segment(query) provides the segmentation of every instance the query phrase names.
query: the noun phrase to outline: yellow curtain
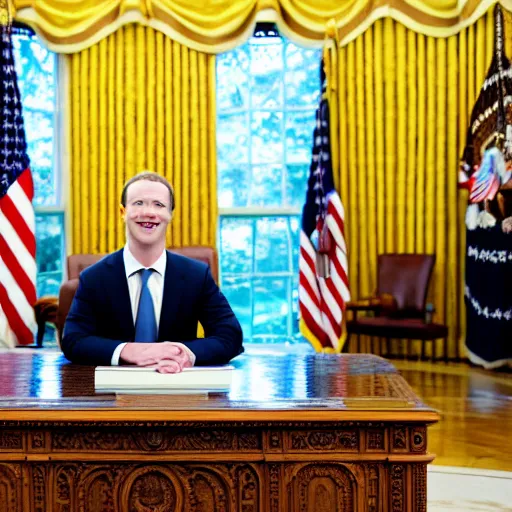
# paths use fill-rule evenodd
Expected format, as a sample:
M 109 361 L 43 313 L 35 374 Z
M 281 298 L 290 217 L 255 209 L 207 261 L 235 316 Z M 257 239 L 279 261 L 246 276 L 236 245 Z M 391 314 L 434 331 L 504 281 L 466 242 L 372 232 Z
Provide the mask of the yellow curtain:
M 467 196 L 456 189 L 458 167 L 473 104 L 482 85 L 492 56 L 494 29 L 492 10 L 473 25 L 448 38 L 427 37 L 410 30 L 392 19 L 378 20 L 366 32 L 344 47 L 330 50 L 330 99 L 331 109 L 334 169 L 338 171 L 335 177 L 345 207 L 351 291 L 353 298 L 370 295 L 376 288 L 377 255 L 386 252 L 424 252 L 436 254 L 436 263 L 428 300 L 436 306 L 436 320 L 449 325 L 449 337 L 446 347 L 449 358 L 463 356 L 464 308 L 465 211 Z M 396 343 L 391 348 L 395 354 L 419 355 L 420 343 Z M 378 350 L 378 340 L 362 339 L 360 350 Z M 437 341 L 436 352 L 438 357 L 444 354 L 443 341 Z M 508 55 L 512 55 L 512 37 L 507 39 Z
M 175 189 L 177 205 L 167 242 L 169 246 L 198 245 L 215 245 L 217 210 L 216 190 L 215 83 L 215 57 L 188 49 L 151 28 L 133 24 L 124 27 L 94 46 L 70 57 L 70 97 L 71 151 L 70 166 L 72 241 L 72 253 L 100 253 L 112 251 L 124 245 L 124 230 L 119 211 L 121 189 L 126 180 L 144 169 L 153 170 L 167 177 Z
M 235 47 L 250 36 L 258 12 L 269 9 L 277 13 L 277 22 L 283 33 L 299 42 L 322 42 L 328 22 L 336 24 L 339 39 L 344 45 L 365 31 L 377 18 L 392 17 L 408 27 L 426 35 L 446 37 L 471 24 L 497 0 L 365 0 L 142 0 L 11 0 L 16 12 L 16 19 L 32 26 L 54 51 L 68 53 L 79 51 L 94 44 L 123 25 L 135 22 L 157 29 L 177 41 L 199 51 L 218 53 Z M 512 6 L 512 0 L 500 0 L 504 6 Z

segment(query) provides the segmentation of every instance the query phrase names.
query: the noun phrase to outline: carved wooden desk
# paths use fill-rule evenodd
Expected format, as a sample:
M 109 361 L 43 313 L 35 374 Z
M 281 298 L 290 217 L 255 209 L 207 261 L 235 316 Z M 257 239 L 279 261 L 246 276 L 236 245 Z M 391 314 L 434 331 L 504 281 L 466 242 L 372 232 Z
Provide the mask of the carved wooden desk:
M 239 368 L 231 393 L 196 396 L 186 395 L 94 395 L 94 368 L 70 365 L 60 354 L 42 353 L 31 354 L 20 351 L 0 354 L 0 511 L 5 512 L 215 511 L 274 512 L 367 511 L 426 511 L 426 465 L 434 458 L 427 453 L 427 424 L 438 421 L 438 414 L 423 404 L 389 362 L 371 355 L 243 356 L 234 361 Z

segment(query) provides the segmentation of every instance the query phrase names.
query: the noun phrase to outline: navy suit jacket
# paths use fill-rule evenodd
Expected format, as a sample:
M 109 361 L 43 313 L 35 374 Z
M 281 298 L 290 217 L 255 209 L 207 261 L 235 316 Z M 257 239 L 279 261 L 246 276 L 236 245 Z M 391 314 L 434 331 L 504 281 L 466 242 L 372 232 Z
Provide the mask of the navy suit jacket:
M 243 352 L 241 327 L 227 301 L 212 278 L 207 264 L 166 251 L 167 257 L 162 304 L 158 336 L 158 341 L 171 341 L 184 343 L 196 356 L 196 365 L 210 365 L 223 364 Z M 81 273 L 78 288 L 66 320 L 62 341 L 62 349 L 66 358 L 75 363 L 95 365 L 110 365 L 114 350 L 120 343 L 133 341 L 135 331 L 122 249 L 107 256 Z M 205 330 L 205 338 L 197 338 L 197 324 L 199 320 Z

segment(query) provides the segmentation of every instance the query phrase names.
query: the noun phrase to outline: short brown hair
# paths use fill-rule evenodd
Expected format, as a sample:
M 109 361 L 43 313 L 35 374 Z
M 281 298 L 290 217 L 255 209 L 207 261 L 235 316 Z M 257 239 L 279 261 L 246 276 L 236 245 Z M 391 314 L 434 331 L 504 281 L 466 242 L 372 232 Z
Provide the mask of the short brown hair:
M 154 172 L 150 171 L 143 171 L 129 179 L 125 184 L 122 191 L 121 198 L 121 202 L 122 206 L 126 207 L 126 202 L 127 190 L 130 185 L 138 181 L 144 180 L 161 183 L 166 186 L 169 191 L 170 197 L 170 204 L 171 212 L 175 209 L 174 191 L 171 185 L 168 180 L 164 177 Z

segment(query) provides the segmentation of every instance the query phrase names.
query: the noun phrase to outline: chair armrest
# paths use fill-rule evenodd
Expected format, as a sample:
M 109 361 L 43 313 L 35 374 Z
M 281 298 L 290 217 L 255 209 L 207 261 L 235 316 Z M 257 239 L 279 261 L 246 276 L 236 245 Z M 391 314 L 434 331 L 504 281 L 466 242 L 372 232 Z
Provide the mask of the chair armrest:
M 392 295 L 388 294 L 381 294 L 383 295 L 364 298 L 359 299 L 355 301 L 349 301 L 346 305 L 346 309 L 353 312 L 355 319 L 358 311 L 371 311 L 375 313 L 395 311 L 397 307 L 396 300 Z
M 55 325 L 57 329 L 59 347 L 61 341 L 65 322 L 74 297 L 78 287 L 79 281 L 78 277 L 64 282 L 61 286 L 59 294 L 59 299 Z
M 381 306 L 381 302 L 379 298 L 375 297 L 370 297 L 368 298 L 363 298 L 353 301 L 349 301 L 346 305 L 346 310 L 359 311 L 370 311 L 379 309 Z

